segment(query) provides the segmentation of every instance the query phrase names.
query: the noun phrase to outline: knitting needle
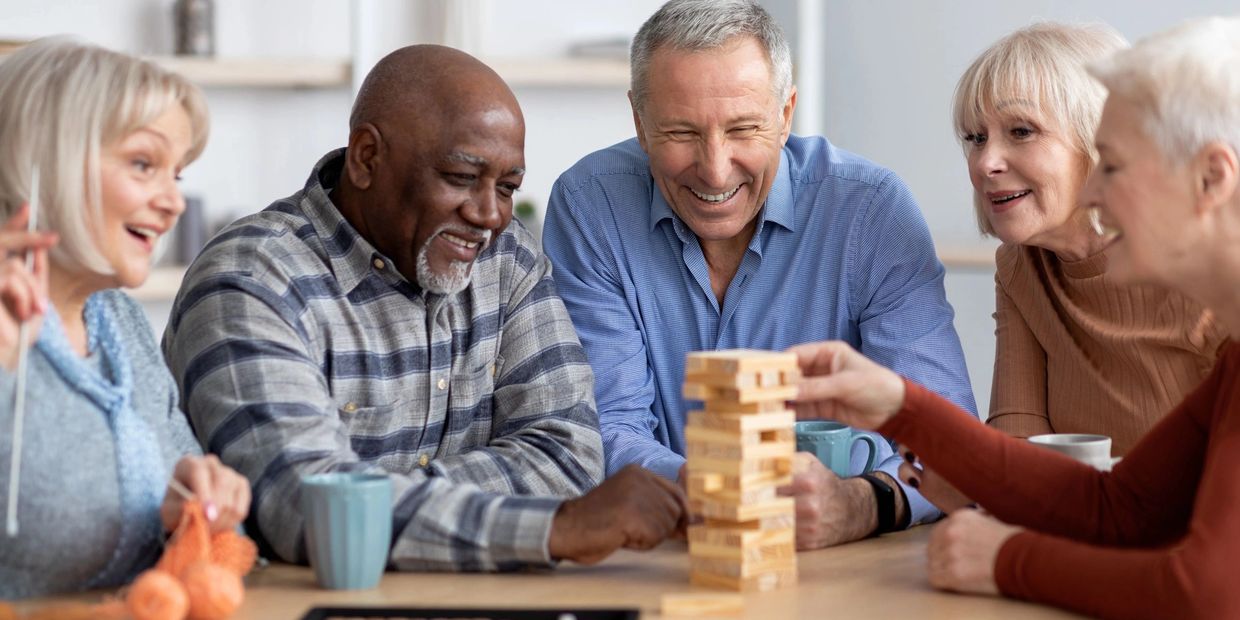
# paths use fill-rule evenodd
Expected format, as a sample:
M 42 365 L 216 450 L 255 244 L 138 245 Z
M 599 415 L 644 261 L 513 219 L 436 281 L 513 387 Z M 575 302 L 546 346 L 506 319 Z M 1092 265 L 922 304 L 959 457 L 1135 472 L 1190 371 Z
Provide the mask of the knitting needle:
M 196 495 L 181 483 L 174 478 L 169 478 L 168 487 L 175 492 L 182 496 L 182 498 L 188 501 L 196 500 Z
M 185 486 L 174 478 L 169 479 L 168 487 L 180 495 L 187 501 L 192 501 L 197 500 L 197 496 Z M 203 506 L 205 515 L 209 521 L 214 522 L 217 516 L 217 509 L 210 501 Z
M 17 374 L 14 401 L 14 418 L 11 463 L 7 505 L 7 516 L 6 533 L 11 538 L 18 534 L 17 504 L 22 450 L 22 441 L 27 371 L 27 345 L 29 325 L 27 321 L 23 321 L 19 329 Z M 36 231 L 39 209 L 39 172 L 37 165 L 33 168 L 31 177 L 30 204 L 27 231 L 32 232 Z M 34 259 L 33 250 L 27 249 L 25 255 L 25 263 L 27 271 L 33 271 Z

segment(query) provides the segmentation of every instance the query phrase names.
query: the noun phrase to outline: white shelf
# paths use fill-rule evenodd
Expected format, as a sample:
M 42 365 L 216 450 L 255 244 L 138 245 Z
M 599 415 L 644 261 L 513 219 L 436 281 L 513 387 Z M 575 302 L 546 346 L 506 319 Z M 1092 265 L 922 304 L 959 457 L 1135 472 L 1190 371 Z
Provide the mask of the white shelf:
M 207 87 L 294 88 L 342 88 L 351 85 L 352 65 L 346 60 L 279 58 L 209 58 L 166 56 L 152 56 L 146 58 L 169 70 L 181 74 L 196 84 Z M 14 50 L 0 52 L 1 61 Z
M 146 282 L 139 288 L 124 291 L 139 302 L 170 302 L 174 300 L 186 272 L 186 268 L 182 266 L 158 267 L 152 270 Z
M 629 85 L 629 65 L 627 60 L 613 59 L 569 58 L 489 58 L 483 60 L 492 68 L 512 87 L 618 87 L 627 89 Z
M 345 60 L 277 58 L 206 58 L 167 56 L 148 57 L 168 70 L 179 73 L 201 86 L 220 87 L 299 88 L 342 88 L 350 85 L 352 73 L 351 63 Z

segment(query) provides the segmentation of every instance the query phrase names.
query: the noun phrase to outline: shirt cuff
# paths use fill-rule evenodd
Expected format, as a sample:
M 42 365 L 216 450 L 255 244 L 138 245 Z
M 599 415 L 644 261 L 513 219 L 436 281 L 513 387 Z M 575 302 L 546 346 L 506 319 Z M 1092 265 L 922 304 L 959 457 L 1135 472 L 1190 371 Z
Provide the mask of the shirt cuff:
M 494 563 L 501 570 L 532 566 L 554 567 L 556 563 L 551 557 L 548 545 L 554 518 L 563 500 L 554 498 L 509 496 L 503 498 L 496 511 L 489 538 Z
M 678 481 L 681 467 L 685 464 L 686 460 L 685 458 L 674 453 L 670 453 L 652 460 L 645 467 L 660 476 L 674 483 Z
M 944 514 L 936 507 L 922 496 L 917 490 L 905 484 L 899 477 L 899 469 L 903 458 L 896 454 L 883 462 L 874 470 L 884 472 L 890 476 L 898 483 L 908 502 L 908 507 L 910 515 L 909 527 L 936 520 Z

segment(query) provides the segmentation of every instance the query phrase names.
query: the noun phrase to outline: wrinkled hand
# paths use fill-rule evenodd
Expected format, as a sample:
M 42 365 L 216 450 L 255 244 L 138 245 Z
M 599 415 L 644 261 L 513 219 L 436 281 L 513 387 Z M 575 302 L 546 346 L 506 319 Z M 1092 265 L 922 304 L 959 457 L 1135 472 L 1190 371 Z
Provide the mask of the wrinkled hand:
M 846 343 L 837 340 L 793 346 L 787 350 L 796 354 L 803 376 L 795 406 L 798 419 L 815 418 L 836 420 L 861 430 L 874 430 L 881 426 L 902 407 L 905 393 L 903 380 L 896 373 L 868 359 Z
M 844 480 L 828 469 L 811 453 L 799 452 L 794 455 L 793 484 L 778 490 L 781 495 L 794 497 L 796 508 L 796 541 L 798 550 L 812 550 L 860 539 L 870 534 L 877 526 L 877 517 L 869 484 L 860 480 Z
M 949 513 L 973 505 L 973 501 L 932 470 L 924 466 L 903 446 L 899 446 L 898 451 L 904 459 L 899 469 L 899 474 L 901 481 L 917 490 L 928 501 L 945 513 Z
M 636 465 L 629 465 L 583 496 L 563 502 L 554 519 L 549 542 L 550 555 L 556 559 L 565 559 L 587 564 L 599 562 L 618 549 L 623 548 L 647 550 L 654 547 L 671 535 L 684 528 L 688 512 L 685 494 L 678 485 Z
M 1020 532 L 1022 528 L 1008 525 L 974 510 L 957 510 L 934 528 L 928 546 L 928 575 L 931 585 L 937 588 L 965 593 L 997 595 L 999 591 L 994 576 L 994 566 L 997 555 L 1003 544 L 1012 536 Z
M 46 311 L 48 292 L 48 251 L 58 240 L 56 234 L 43 232 L 30 233 L 25 230 L 29 217 L 29 208 L 24 206 L 0 228 L 0 366 L 11 371 L 15 369 L 20 348 L 19 344 L 20 326 L 27 321 L 32 321 L 27 336 L 27 345 L 36 339 L 41 323 L 42 314 Z M 26 268 L 25 255 L 27 250 L 33 251 L 33 271 Z
M 208 455 L 204 457 L 185 456 L 177 463 L 172 477 L 189 489 L 201 501 L 213 532 L 235 529 L 247 516 L 251 498 L 250 485 L 245 477 L 220 462 L 216 456 Z M 168 488 L 161 507 L 161 517 L 165 530 L 172 531 L 179 522 L 185 499 L 178 493 Z

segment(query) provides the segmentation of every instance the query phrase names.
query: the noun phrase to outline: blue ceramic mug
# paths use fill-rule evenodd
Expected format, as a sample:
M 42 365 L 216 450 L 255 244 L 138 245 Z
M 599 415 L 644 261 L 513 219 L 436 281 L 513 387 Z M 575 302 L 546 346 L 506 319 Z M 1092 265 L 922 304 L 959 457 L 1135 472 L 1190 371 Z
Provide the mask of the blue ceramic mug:
M 380 474 L 350 473 L 326 473 L 302 477 L 300 504 L 305 523 L 305 540 L 311 565 L 321 586 L 328 589 L 370 589 L 378 585 L 386 567 L 391 541 L 392 513 L 392 483 L 388 476 Z
M 798 421 L 795 426 L 797 450 L 812 453 L 826 466 L 841 478 L 853 475 L 850 466 L 853 448 L 858 440 L 868 445 L 868 457 L 862 473 L 868 472 L 873 469 L 878 452 L 878 447 L 872 436 L 855 431 L 846 425 L 833 421 Z

